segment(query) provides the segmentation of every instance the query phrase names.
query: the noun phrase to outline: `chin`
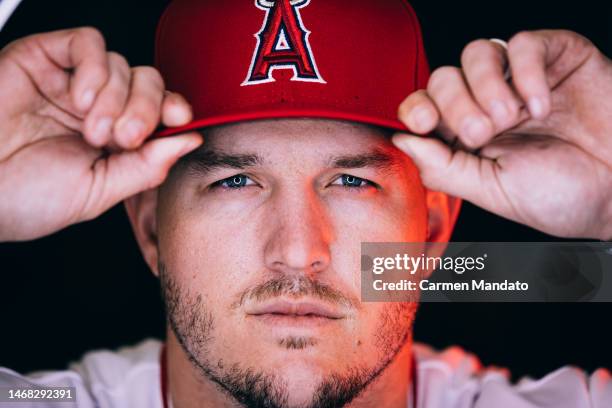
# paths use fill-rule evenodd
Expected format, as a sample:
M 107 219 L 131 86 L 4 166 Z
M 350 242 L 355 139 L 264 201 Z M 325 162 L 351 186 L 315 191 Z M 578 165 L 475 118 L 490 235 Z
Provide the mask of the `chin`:
M 314 396 L 323 380 L 322 372 L 317 368 L 311 365 L 305 364 L 295 364 L 291 363 L 286 365 L 278 374 L 279 378 L 282 382 L 286 384 L 286 388 L 289 407 L 296 407 L 309 406 L 312 401 Z
M 262 362 L 271 367 L 275 373 L 287 375 L 299 376 L 303 382 L 310 378 L 323 378 L 332 371 L 337 370 L 350 356 L 345 353 L 341 347 L 328 341 L 320 341 L 314 340 L 310 343 L 300 343 L 295 347 L 286 347 L 287 342 L 283 343 L 279 339 L 271 349 L 266 347 L 266 351 L 261 356 L 265 356 Z M 282 340 L 291 339 L 295 344 L 295 338 L 282 338 Z

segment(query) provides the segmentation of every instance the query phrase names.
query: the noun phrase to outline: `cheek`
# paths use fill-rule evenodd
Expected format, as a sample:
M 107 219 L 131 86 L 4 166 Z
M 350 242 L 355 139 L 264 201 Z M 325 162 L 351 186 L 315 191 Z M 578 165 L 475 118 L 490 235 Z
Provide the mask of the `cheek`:
M 329 220 L 333 227 L 335 240 L 330 244 L 332 268 L 352 289 L 355 294 L 360 297 L 361 277 L 361 244 L 365 242 L 422 242 L 426 240 L 427 232 L 427 210 L 424 190 L 418 187 L 398 192 L 383 194 L 364 200 L 346 195 L 329 199 L 327 205 Z
M 182 284 L 188 285 L 193 291 L 206 297 L 215 308 L 228 308 L 233 298 L 261 268 L 261 255 L 256 246 L 256 225 L 244 221 L 240 212 L 226 212 L 212 211 L 196 201 L 182 202 L 177 200 L 171 208 L 165 208 L 159 223 L 158 236 L 160 259 Z
M 427 211 L 425 195 L 423 189 L 414 187 L 408 190 L 394 192 L 381 192 L 370 198 L 364 199 L 350 196 L 350 193 L 340 197 L 334 197 L 328 198 L 328 205 L 329 221 L 333 226 L 335 233 L 338 242 L 355 245 L 364 242 L 421 242 L 426 239 L 427 221 Z

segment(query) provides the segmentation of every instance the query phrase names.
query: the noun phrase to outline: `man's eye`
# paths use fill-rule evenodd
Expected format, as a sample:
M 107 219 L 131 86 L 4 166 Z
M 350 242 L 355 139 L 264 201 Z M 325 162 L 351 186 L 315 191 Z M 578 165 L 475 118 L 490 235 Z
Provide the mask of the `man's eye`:
M 349 188 L 361 188 L 375 186 L 375 184 L 368 180 L 360 178 L 355 176 L 344 174 L 336 179 L 331 185 L 338 185 Z
M 220 180 L 212 184 L 211 187 L 219 187 L 229 189 L 239 189 L 251 185 L 257 184 L 247 176 L 240 174 L 224 179 Z

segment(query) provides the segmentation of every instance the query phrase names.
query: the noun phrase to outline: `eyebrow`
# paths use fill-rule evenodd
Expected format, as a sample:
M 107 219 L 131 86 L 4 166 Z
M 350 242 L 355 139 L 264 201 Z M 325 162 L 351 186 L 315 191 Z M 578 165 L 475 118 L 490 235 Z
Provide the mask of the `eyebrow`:
M 365 153 L 353 155 L 344 155 L 331 157 L 329 161 L 329 166 L 335 168 L 358 168 L 373 167 L 379 169 L 386 169 L 388 170 L 396 166 L 396 161 L 393 156 L 384 152 L 377 150 L 373 150 L 373 151 Z
M 230 154 L 219 151 L 204 149 L 199 149 L 180 159 L 179 166 L 185 170 L 199 174 L 204 174 L 216 169 L 223 168 L 243 169 L 263 164 L 263 159 L 259 156 L 255 154 Z
M 221 151 L 208 149 L 199 149 L 183 157 L 176 166 L 196 175 L 202 175 L 217 169 L 226 168 L 236 169 L 240 170 L 264 164 L 265 160 L 260 156 L 254 153 L 237 154 L 227 153 Z M 347 169 L 372 167 L 377 169 L 389 171 L 397 168 L 398 163 L 394 156 L 379 150 L 371 150 L 373 151 L 363 153 L 332 156 L 326 160 L 327 166 L 333 168 L 347 168 Z

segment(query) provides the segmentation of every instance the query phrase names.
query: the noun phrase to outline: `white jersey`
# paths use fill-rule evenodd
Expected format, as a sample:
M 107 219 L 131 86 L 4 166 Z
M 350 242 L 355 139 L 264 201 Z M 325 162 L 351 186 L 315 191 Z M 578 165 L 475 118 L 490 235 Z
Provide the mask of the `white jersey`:
M 415 344 L 417 397 L 416 408 L 608 408 L 612 407 L 612 381 L 609 371 L 601 369 L 589 376 L 577 368 L 564 367 L 539 380 L 524 379 L 516 384 L 509 383 L 507 371 L 498 369 L 484 369 L 476 357 L 455 346 L 439 353 L 425 345 Z M 56 408 L 75 406 L 79 408 L 163 408 L 161 385 L 161 371 L 160 356 L 162 344 L 159 340 L 147 340 L 134 347 L 123 348 L 116 352 L 98 351 L 87 353 L 80 362 L 71 364 L 67 371 L 33 373 L 25 377 L 7 368 L 0 368 L 0 388 L 15 387 L 32 384 L 48 387 L 75 387 L 77 404 L 52 402 L 38 403 L 12 403 L 0 402 L 2 408 Z M 413 406 L 408 395 L 407 407 Z

